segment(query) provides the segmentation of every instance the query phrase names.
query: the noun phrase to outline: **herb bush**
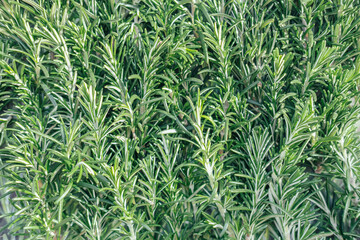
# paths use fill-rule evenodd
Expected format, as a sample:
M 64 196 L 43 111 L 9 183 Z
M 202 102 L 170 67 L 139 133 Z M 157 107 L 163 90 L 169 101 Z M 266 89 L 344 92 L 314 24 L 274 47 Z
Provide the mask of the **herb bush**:
M 1 225 L 2 239 L 226 239 L 283 239 L 287 240 L 330 239 L 360 239 L 360 154 L 357 124 L 359 119 L 360 27 L 360 0 L 354 0 L 144 0 L 3 0 L 0 4 L 0 93 Z

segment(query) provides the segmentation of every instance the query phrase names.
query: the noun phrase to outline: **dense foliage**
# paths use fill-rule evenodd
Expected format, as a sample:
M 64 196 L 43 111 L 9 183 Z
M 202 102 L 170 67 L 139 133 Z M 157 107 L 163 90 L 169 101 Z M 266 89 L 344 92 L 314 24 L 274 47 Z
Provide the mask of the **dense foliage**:
M 359 96 L 360 80 L 360 0 L 69 0 L 2 0 L 0 4 L 0 125 L 1 239 L 172 239 L 273 239 L 296 240 L 321 239 L 360 239 L 360 143 L 357 130 L 360 108 Z

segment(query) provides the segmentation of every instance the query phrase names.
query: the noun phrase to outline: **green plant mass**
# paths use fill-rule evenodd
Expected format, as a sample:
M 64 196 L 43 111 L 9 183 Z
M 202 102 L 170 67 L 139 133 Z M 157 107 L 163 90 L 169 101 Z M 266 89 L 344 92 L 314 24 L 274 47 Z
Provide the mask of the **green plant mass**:
M 360 240 L 360 146 L 359 129 L 360 99 L 360 0 L 1 0 L 0 8 L 0 239 L 93 240 L 139 239 L 174 240 L 230 239 L 235 240 Z

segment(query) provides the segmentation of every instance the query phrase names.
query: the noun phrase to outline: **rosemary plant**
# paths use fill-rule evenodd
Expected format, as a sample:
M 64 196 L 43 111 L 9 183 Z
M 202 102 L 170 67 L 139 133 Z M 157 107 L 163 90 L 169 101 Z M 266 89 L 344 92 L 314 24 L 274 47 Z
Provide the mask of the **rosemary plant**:
M 0 8 L 0 239 L 86 240 L 145 239 L 199 239 L 290 240 L 360 239 L 360 141 L 358 132 L 360 108 L 360 0 L 71 0 L 1 0 Z

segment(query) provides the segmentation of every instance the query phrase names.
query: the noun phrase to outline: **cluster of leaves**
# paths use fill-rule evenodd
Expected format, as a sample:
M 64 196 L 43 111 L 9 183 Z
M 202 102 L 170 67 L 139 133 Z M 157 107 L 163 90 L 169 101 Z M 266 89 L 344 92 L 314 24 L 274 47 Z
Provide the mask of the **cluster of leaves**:
M 266 239 L 302 240 L 315 239 L 360 239 L 360 143 L 357 131 L 360 109 L 359 95 L 360 77 L 360 0 L 352 0 L 78 0 L 3 0 L 0 4 L 0 136 L 1 208 L 2 239 L 243 239 L 247 240 Z

